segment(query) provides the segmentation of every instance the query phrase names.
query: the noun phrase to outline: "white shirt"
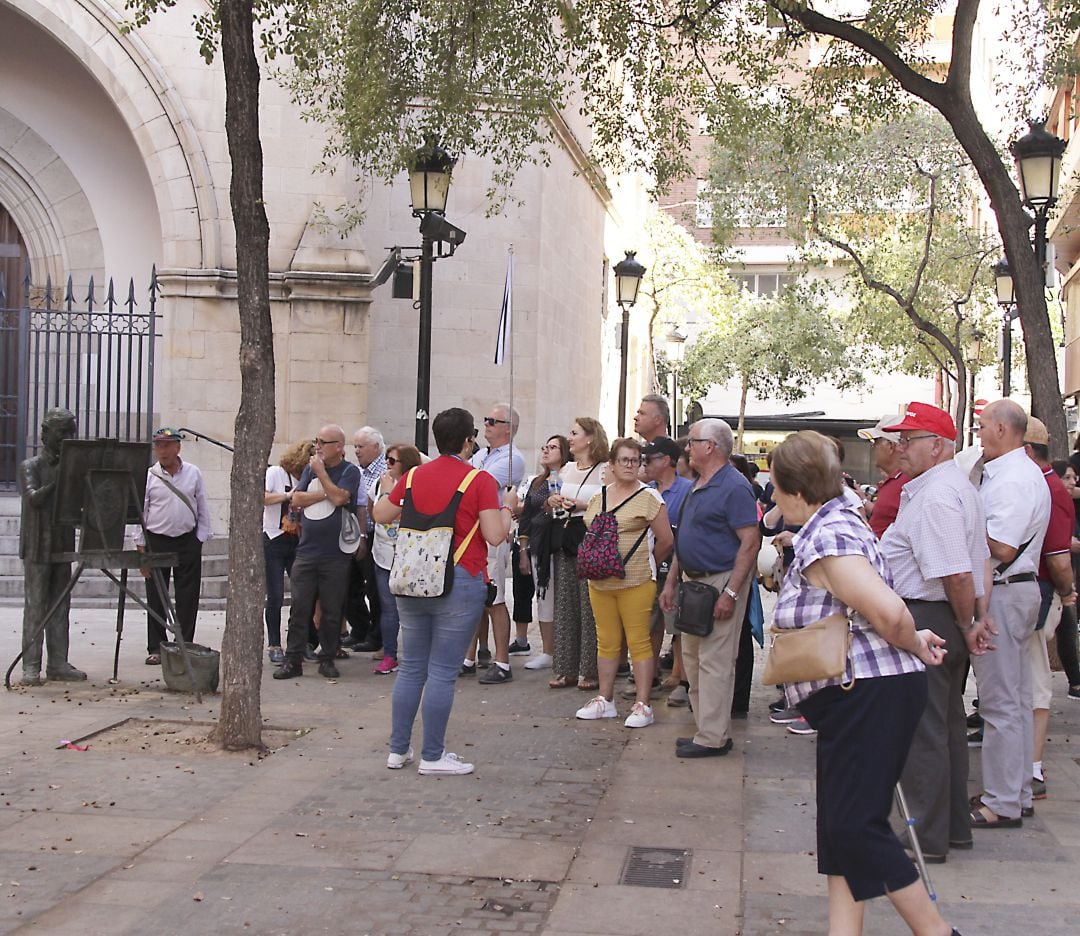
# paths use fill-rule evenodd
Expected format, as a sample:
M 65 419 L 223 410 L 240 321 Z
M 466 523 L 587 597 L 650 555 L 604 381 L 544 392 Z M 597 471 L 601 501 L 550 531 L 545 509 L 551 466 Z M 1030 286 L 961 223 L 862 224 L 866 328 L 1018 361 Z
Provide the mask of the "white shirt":
M 265 490 L 266 494 L 278 494 L 285 493 L 288 488 L 295 488 L 299 479 L 289 476 L 286 470 L 280 466 L 269 466 L 266 471 Z M 282 503 L 275 503 L 264 507 L 263 531 L 271 541 L 284 532 L 280 527 Z
M 148 531 L 161 535 L 177 537 L 194 530 L 199 541 L 205 543 L 212 536 L 210 515 L 203 477 L 197 466 L 181 461 L 177 474 L 171 475 L 157 464 L 148 470 L 144 508 L 144 520 Z M 157 472 L 163 473 L 170 483 L 185 495 L 187 499 L 195 510 L 195 514 L 163 481 Z M 142 531 L 136 533 L 135 540 L 138 545 L 143 545 Z
M 494 448 L 481 448 L 468 463 L 473 467 L 484 470 L 491 474 L 499 486 L 500 502 L 501 504 L 503 492 L 506 487 L 517 487 L 525 476 L 525 461 L 519 450 L 510 443 Z
M 1002 575 L 1005 577 L 1027 573 L 1036 573 L 1050 514 L 1051 503 L 1049 490 L 1041 471 L 1021 447 L 984 463 L 982 484 L 979 491 L 986 517 L 987 534 L 989 538 L 1018 549 L 1025 544 L 1029 544 Z

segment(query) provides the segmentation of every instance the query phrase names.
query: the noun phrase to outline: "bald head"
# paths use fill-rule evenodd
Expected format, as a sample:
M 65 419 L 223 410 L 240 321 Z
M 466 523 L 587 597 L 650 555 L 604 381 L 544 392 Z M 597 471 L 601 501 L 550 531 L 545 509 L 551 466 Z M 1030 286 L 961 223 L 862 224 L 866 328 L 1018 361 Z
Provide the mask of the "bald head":
M 1028 417 L 1024 410 L 1012 400 L 1002 399 L 989 404 L 984 408 L 980 417 L 979 439 L 982 445 L 985 460 L 989 461 L 1022 447 L 1028 423 Z

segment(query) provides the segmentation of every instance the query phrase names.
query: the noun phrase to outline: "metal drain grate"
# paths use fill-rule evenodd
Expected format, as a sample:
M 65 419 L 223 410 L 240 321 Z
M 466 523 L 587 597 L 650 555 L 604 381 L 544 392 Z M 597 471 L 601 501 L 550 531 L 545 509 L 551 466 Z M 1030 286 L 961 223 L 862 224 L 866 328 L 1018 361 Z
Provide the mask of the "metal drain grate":
M 685 888 L 691 853 L 689 849 L 657 848 L 635 846 L 630 848 L 620 878 L 620 883 L 626 885 L 676 889 Z

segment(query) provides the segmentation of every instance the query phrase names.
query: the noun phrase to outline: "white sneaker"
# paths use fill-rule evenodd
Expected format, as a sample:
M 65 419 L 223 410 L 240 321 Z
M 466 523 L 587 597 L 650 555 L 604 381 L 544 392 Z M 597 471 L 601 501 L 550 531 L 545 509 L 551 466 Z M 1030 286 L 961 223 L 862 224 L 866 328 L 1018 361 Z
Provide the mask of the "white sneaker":
M 576 718 L 586 720 L 593 720 L 605 718 L 615 718 L 618 714 L 616 707 L 613 702 L 608 700 L 602 696 L 598 696 L 592 699 L 576 712 Z
M 535 670 L 550 668 L 553 662 L 552 655 L 541 652 L 524 664 L 524 669 Z
M 625 719 L 624 726 L 631 728 L 642 728 L 653 724 L 654 720 L 654 716 L 652 708 L 647 704 L 640 702 L 635 702 L 632 708 L 631 714 Z
M 424 775 L 464 775 L 472 773 L 475 765 L 466 762 L 456 754 L 445 751 L 439 760 L 431 761 L 421 759 L 417 773 Z
M 411 746 L 405 754 L 389 753 L 386 766 L 390 769 L 400 769 L 414 761 L 414 753 Z

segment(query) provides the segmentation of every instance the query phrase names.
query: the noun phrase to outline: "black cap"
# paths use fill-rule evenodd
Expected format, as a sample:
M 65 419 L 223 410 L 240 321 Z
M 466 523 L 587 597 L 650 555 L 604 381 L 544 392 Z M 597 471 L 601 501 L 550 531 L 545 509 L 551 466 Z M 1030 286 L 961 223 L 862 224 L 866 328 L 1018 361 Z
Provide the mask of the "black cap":
M 667 455 L 671 458 L 673 463 L 677 462 L 680 456 L 683 454 L 681 449 L 675 441 L 668 437 L 661 436 L 656 438 L 650 443 L 644 446 L 642 450 L 642 456 L 647 457 L 659 454 Z

